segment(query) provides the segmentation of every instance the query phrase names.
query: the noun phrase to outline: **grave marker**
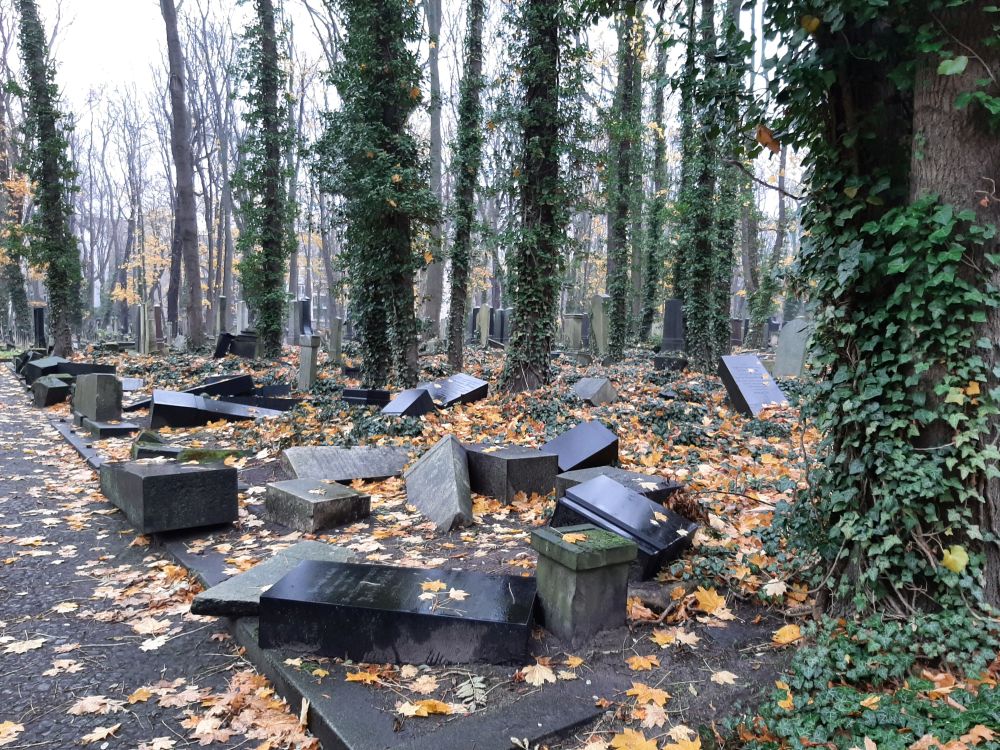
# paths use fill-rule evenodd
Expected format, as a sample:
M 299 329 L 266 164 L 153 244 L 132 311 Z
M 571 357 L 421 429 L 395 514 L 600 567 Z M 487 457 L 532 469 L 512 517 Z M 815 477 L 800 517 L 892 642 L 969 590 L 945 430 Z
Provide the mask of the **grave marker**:
M 47 342 L 45 328 L 45 307 L 34 307 L 32 311 L 33 317 L 33 325 L 34 345 L 35 347 L 47 350 Z
M 73 397 L 73 409 L 83 417 L 94 422 L 111 422 L 120 420 L 122 415 L 122 384 L 114 374 L 85 374 L 77 377 Z
M 379 480 L 401 475 L 408 460 L 407 452 L 401 448 L 360 446 L 349 448 L 326 446 L 299 446 L 285 449 L 281 454 L 281 462 L 286 471 L 295 478 L 327 480 L 349 483 L 356 479 L 369 480 Z
M 417 387 L 427 390 L 431 395 L 433 401 L 440 408 L 446 408 L 458 403 L 471 403 L 487 397 L 489 386 L 488 382 L 463 373 L 459 373 L 447 378 L 427 383 L 422 383 Z
M 150 411 L 150 426 L 155 429 L 163 426 L 176 427 L 192 427 L 201 426 L 214 421 L 241 421 L 280 416 L 281 412 L 267 409 L 220 401 L 194 394 L 154 389 Z
M 484 348 L 488 346 L 489 338 L 492 331 L 493 322 L 492 307 L 485 304 L 479 308 L 477 321 L 480 345 Z
M 370 515 L 370 495 L 360 493 L 336 482 L 311 479 L 294 479 L 267 484 L 263 517 L 286 527 L 307 533 L 315 533 L 362 519 Z
M 342 392 L 341 400 L 352 405 L 365 406 L 376 406 L 383 407 L 389 403 L 391 396 L 389 390 L 375 389 L 351 389 L 345 388 Z
M 731 355 L 721 357 L 719 365 L 719 375 L 722 380 L 734 409 L 746 416 L 757 416 L 766 405 L 787 405 L 787 399 L 785 395 L 757 357 L 751 354 Z
M 563 341 L 566 349 L 572 351 L 577 351 L 583 348 L 583 322 L 584 316 L 581 314 L 563 314 Z
M 415 388 L 403 391 L 390 401 L 381 411 L 382 415 L 403 416 L 420 416 L 424 414 L 434 412 L 436 408 L 428 390 L 424 388 Z
M 574 393 L 582 400 L 594 406 L 604 403 L 611 403 L 617 400 L 618 395 L 609 379 L 605 378 L 592 377 L 579 379 L 573 386 Z
M 578 424 L 542 446 L 542 451 L 555 454 L 559 457 L 558 465 L 561 472 L 598 466 L 612 465 L 618 461 L 618 437 L 598 420 Z
M 664 309 L 663 329 L 660 350 L 661 354 L 668 352 L 679 352 L 685 350 L 685 333 L 682 301 L 678 299 L 669 299 L 665 302 Z
M 683 485 L 663 478 L 625 470 L 617 467 L 601 466 L 560 473 L 556 478 L 556 485 L 557 497 L 563 497 L 570 488 L 599 476 L 605 476 L 633 491 L 643 495 L 654 502 L 663 502 L 676 492 L 683 489 Z
M 599 359 L 607 356 L 609 348 L 609 339 L 608 304 L 610 297 L 606 295 L 594 295 L 591 300 L 590 313 L 591 335 L 590 347 Z
M 773 373 L 775 377 L 800 377 L 804 373 L 809 344 L 813 329 L 813 324 L 801 316 L 792 320 L 781 329 L 775 355 Z
M 30 385 L 37 379 L 42 376 L 57 373 L 60 365 L 68 361 L 64 358 L 56 356 L 48 356 L 29 360 L 23 366 L 20 373 L 25 380 L 26 384 Z
M 441 531 L 448 532 L 457 526 L 473 524 L 470 480 L 466 452 L 461 443 L 451 434 L 441 439 L 404 472 L 407 502 L 415 507 Z
M 558 456 L 531 448 L 514 445 L 475 445 L 465 444 L 471 491 L 498 499 L 508 505 L 519 491 L 530 497 L 534 493 L 545 495 L 551 493 L 555 486 L 555 478 L 558 471 Z
M 40 408 L 45 408 L 65 401 L 69 398 L 70 388 L 67 382 L 53 375 L 44 375 L 34 381 L 31 387 L 34 406 Z
M 298 388 L 302 391 L 310 390 L 316 382 L 318 361 L 318 354 L 321 341 L 320 336 L 309 334 L 299 335 L 298 341 L 300 353 L 299 354 L 300 363 L 299 368 Z M 311 323 L 309 319 L 308 299 L 302 303 L 300 326 L 307 327 L 311 332 Z

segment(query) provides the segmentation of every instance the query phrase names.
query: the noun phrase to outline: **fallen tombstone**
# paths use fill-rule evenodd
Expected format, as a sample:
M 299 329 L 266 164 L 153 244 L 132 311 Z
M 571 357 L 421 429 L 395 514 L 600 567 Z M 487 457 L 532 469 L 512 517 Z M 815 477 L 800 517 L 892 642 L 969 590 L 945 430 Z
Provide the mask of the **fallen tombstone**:
M 179 392 L 175 391 L 170 392 L 196 395 L 217 396 L 242 396 L 252 394 L 254 390 L 252 375 L 223 375 L 209 377 L 200 384 Z M 123 407 L 124 411 L 129 412 L 150 407 L 152 403 L 152 397 L 133 402 Z
M 129 422 L 92 420 L 86 417 L 82 419 L 82 427 L 90 432 L 91 436 L 95 439 L 100 440 L 112 438 L 127 437 L 142 429 L 137 425 Z
M 370 515 L 370 495 L 364 494 L 332 481 L 309 479 L 294 479 L 267 484 L 263 517 L 284 526 L 307 533 L 315 533 L 359 520 Z
M 415 507 L 441 531 L 447 532 L 458 526 L 473 524 L 471 490 L 466 452 L 459 440 L 449 434 L 440 440 L 404 472 L 407 502 Z
M 618 459 L 618 437 L 600 422 L 595 420 L 581 423 L 540 447 L 544 452 L 557 454 L 559 460 L 558 464 L 560 472 L 614 464 Z
M 122 411 L 122 384 L 114 374 L 82 374 L 77 377 L 72 399 L 73 410 L 83 418 L 96 422 L 113 422 L 121 419 Z
M 581 646 L 594 634 L 602 630 L 619 627 L 626 623 L 629 570 L 639 551 L 635 543 L 613 532 L 589 524 L 559 528 L 545 527 L 531 531 L 531 545 L 538 553 L 536 579 L 539 604 L 543 613 L 545 628 L 571 646 Z
M 255 359 L 258 354 L 259 343 L 257 334 L 249 331 L 244 331 L 235 335 L 230 345 L 229 350 L 231 354 L 244 358 L 251 359 Z
M 129 462 L 108 462 L 101 465 L 100 474 L 101 492 L 124 513 L 134 527 L 142 533 L 154 533 L 236 522 L 238 511 L 237 488 L 237 473 L 235 468 L 224 466 L 197 466 L 168 461 L 133 461 Z
M 554 489 L 558 470 L 558 457 L 554 454 L 546 453 L 536 449 L 513 445 L 475 445 L 465 444 L 470 485 L 473 492 L 495 498 L 506 504 L 510 503 L 518 492 L 524 492 L 528 497 L 532 494 L 547 495 Z
M 143 379 L 131 377 L 122 377 L 121 379 L 123 392 L 133 392 L 142 389 L 146 383 Z
M 787 405 L 787 398 L 773 378 L 767 371 L 757 356 L 750 354 L 724 356 L 720 358 L 719 375 L 726 389 L 733 408 L 746 416 L 757 416 L 766 406 L 779 405 Z
M 394 398 L 381 410 L 381 414 L 395 416 L 418 416 L 435 411 L 436 407 L 428 390 L 424 388 L 416 388 L 403 391 Z
M 616 467 L 604 466 L 576 470 L 559 474 L 556 478 L 556 485 L 557 497 L 563 497 L 570 488 L 588 481 L 598 476 L 606 476 L 621 485 L 646 497 L 655 502 L 663 502 L 676 492 L 682 489 L 684 485 L 658 477 L 630 471 Z
M 689 363 L 688 359 L 682 356 L 664 355 L 661 354 L 654 357 L 654 370 L 664 370 L 672 372 L 681 372 L 687 368 Z
M 62 374 L 66 374 L 75 377 L 88 374 L 116 374 L 116 366 L 102 364 L 66 361 L 58 365 L 56 372 Z
M 40 408 L 44 408 L 67 401 L 71 387 L 65 381 L 52 375 L 46 375 L 37 379 L 31 386 L 34 406 Z
M 288 384 L 271 384 L 254 387 L 250 394 L 242 394 L 260 397 L 288 397 L 291 393 L 291 386 Z
M 349 562 L 354 555 L 346 549 L 316 541 L 302 541 L 257 564 L 250 569 L 197 594 L 192 601 L 190 610 L 192 614 L 199 615 L 235 617 L 254 617 L 258 615 L 260 595 L 279 580 L 303 560 L 313 560 L 333 562 Z
M 192 427 L 201 426 L 214 421 L 241 421 L 280 416 L 281 412 L 272 410 L 224 402 L 193 394 L 161 390 L 154 390 L 150 415 L 150 426 L 155 429 L 163 426 L 174 427 Z
M 604 403 L 611 403 L 617 400 L 618 394 L 608 378 L 589 377 L 578 380 L 573 386 L 574 393 L 582 400 L 594 406 Z
M 218 335 L 215 348 L 213 354 L 213 358 L 218 359 L 225 357 L 230 351 L 234 337 L 234 335 L 228 332 L 223 331 Z
M 450 377 L 427 383 L 422 383 L 417 387 L 427 390 L 431 395 L 433 401 L 439 408 L 446 408 L 458 403 L 471 403 L 487 397 L 489 386 L 488 382 L 463 373 L 459 373 Z
M 286 471 L 295 478 L 326 480 L 347 483 L 357 480 L 379 480 L 401 475 L 408 460 L 407 452 L 401 448 L 389 447 L 359 446 L 348 448 L 326 446 L 298 446 L 282 450 L 281 462 Z
M 560 499 L 550 521 L 549 526 L 560 527 L 590 523 L 634 541 L 638 547 L 638 559 L 641 575 L 644 579 L 655 575 L 665 563 L 677 558 L 689 544 L 698 525 L 605 476 L 600 476 L 568 489 L 566 495 Z
M 367 406 L 373 405 L 383 407 L 390 401 L 390 391 L 378 389 L 345 389 L 343 390 L 341 400 L 352 405 Z
M 62 357 L 52 356 L 29 360 L 25 363 L 20 372 L 27 385 L 31 385 L 36 380 L 44 375 L 55 374 L 58 370 L 59 365 L 68 361 Z
M 304 399 L 300 398 L 284 398 L 267 396 L 254 395 L 250 396 L 221 396 L 217 399 L 223 402 L 239 404 L 275 411 L 286 412 L 300 405 Z
M 21 374 L 24 367 L 27 362 L 37 359 L 41 359 L 44 355 L 38 351 L 32 350 L 27 350 L 15 356 L 12 362 L 14 371 L 17 374 Z
M 494 576 L 453 570 L 402 568 L 367 564 L 303 561 L 259 597 L 259 641 L 262 648 L 282 648 L 370 663 L 424 664 L 469 663 L 519 663 L 524 660 L 531 631 L 536 592 L 535 579 L 516 576 Z

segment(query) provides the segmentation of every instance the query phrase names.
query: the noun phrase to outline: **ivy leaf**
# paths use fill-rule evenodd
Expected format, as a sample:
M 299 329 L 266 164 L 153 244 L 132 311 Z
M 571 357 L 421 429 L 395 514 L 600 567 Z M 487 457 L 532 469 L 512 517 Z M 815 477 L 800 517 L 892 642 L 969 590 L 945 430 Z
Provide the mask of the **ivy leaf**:
M 938 67 L 937 72 L 940 75 L 950 76 L 962 74 L 966 69 L 969 61 L 968 56 L 961 55 L 951 59 L 942 60 Z

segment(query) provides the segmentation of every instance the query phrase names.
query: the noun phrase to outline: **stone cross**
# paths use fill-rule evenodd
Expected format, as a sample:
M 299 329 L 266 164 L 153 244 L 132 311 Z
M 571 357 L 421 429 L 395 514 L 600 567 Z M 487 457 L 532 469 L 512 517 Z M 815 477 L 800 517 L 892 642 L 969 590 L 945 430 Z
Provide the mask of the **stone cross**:
M 317 376 L 318 354 L 321 341 L 318 335 L 299 336 L 300 358 L 298 388 L 303 391 L 308 390 L 315 384 Z

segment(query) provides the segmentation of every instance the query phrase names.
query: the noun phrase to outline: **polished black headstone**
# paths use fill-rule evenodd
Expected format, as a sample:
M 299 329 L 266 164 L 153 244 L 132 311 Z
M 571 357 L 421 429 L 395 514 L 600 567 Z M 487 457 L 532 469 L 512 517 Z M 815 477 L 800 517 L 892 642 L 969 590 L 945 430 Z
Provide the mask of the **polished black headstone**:
M 598 420 L 579 424 L 543 445 L 540 449 L 547 453 L 555 453 L 559 458 L 559 470 L 562 472 L 598 466 L 611 465 L 618 462 L 618 437 Z
M 757 416 L 766 405 L 787 405 L 787 398 L 757 356 L 750 354 L 724 356 L 720 358 L 719 375 L 725 385 L 730 401 L 735 409 L 746 416 Z
M 311 298 L 304 298 L 297 301 L 299 307 L 298 314 L 299 329 L 298 336 L 312 336 L 313 332 L 311 318 Z
M 224 402 L 238 404 L 276 411 L 283 412 L 289 411 L 299 405 L 305 399 L 299 398 L 284 398 L 267 396 L 253 395 L 251 396 L 219 396 L 218 400 Z
M 556 479 L 556 486 L 557 496 L 564 496 L 570 488 L 584 483 L 599 476 L 606 476 L 621 485 L 646 497 L 655 502 L 663 502 L 676 492 L 683 489 L 683 485 L 663 478 L 630 471 L 616 467 L 605 466 L 577 470 L 559 474 Z
M 435 411 L 436 407 L 428 391 L 424 388 L 416 388 L 403 391 L 390 401 L 381 411 L 382 415 L 401 416 L 418 416 Z
M 300 564 L 259 597 L 259 637 L 261 647 L 302 650 L 319 655 L 351 659 L 358 662 L 412 664 L 473 663 L 520 663 L 525 657 L 531 631 L 536 589 L 534 579 L 437 569 L 420 569 L 306 560 Z M 421 584 L 440 580 L 446 588 L 438 592 L 425 592 Z
M 605 476 L 600 476 L 568 489 L 565 497 L 561 498 L 550 522 L 551 526 L 564 526 L 591 523 L 635 542 L 639 549 L 638 561 L 644 578 L 654 576 L 664 564 L 677 558 L 689 546 L 697 524 L 675 513 Z
M 184 394 L 218 396 L 241 396 L 253 394 L 254 390 L 252 375 L 236 375 L 228 374 L 207 377 L 201 384 L 179 392 Z M 151 401 L 150 397 L 123 406 L 123 411 L 129 412 L 144 408 L 149 408 Z
M 558 458 L 553 454 L 527 447 L 515 445 L 497 445 L 465 444 L 471 490 L 476 493 L 495 498 L 506 504 L 512 502 L 517 493 L 548 495 L 555 487 L 558 470 Z
M 57 373 L 66 374 L 76 377 L 87 374 L 116 374 L 116 367 L 113 365 L 92 363 L 76 362 L 64 362 L 59 364 L 56 371 Z
M 663 329 L 661 343 L 661 352 L 683 351 L 685 347 L 685 335 L 683 311 L 683 303 L 678 299 L 668 299 L 665 304 L 664 308 Z
M 231 346 L 234 339 L 234 335 L 230 333 L 223 331 L 218 336 L 215 349 L 213 355 L 216 359 L 224 357 L 230 353 Z
M 463 373 L 459 373 L 447 378 L 427 383 L 422 383 L 417 387 L 425 389 L 430 393 L 435 404 L 440 408 L 446 408 L 458 403 L 469 403 L 486 398 L 489 386 L 488 382 Z
M 243 358 L 253 359 L 257 357 L 258 338 L 257 334 L 244 331 L 236 335 L 231 342 L 229 349 L 230 353 Z
M 29 360 L 24 366 L 20 373 L 28 385 L 31 385 L 35 380 L 44 375 L 54 374 L 58 372 L 59 366 L 67 362 L 65 358 L 54 356 Z
M 45 307 L 35 307 L 33 310 L 33 323 L 34 343 L 36 347 L 47 347 L 45 328 Z
M 268 385 L 259 386 L 253 389 L 252 396 L 271 397 L 285 397 L 290 395 L 292 387 L 288 384 L 272 384 Z
M 376 389 L 349 389 L 345 388 L 342 393 L 342 400 L 347 403 L 354 405 L 367 406 L 377 406 L 382 407 L 389 403 L 391 396 L 390 392 L 386 390 Z
M 154 390 L 150 414 L 150 426 L 154 429 L 164 426 L 175 427 L 192 427 L 201 426 L 214 421 L 242 421 L 265 417 L 278 416 L 282 412 L 215 400 L 198 395 L 162 390 Z

